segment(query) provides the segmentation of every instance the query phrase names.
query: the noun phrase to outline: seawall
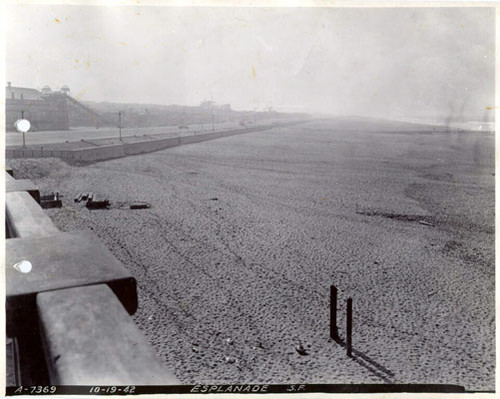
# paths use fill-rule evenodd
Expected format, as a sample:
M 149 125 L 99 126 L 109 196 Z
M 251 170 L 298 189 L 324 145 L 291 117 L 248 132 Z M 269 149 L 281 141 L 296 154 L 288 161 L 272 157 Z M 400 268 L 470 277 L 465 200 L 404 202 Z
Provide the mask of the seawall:
M 306 122 L 309 120 L 301 120 L 299 121 L 291 121 L 239 129 L 209 132 L 177 137 L 170 137 L 166 138 L 159 135 L 149 135 L 142 138 L 125 138 L 117 143 L 109 144 L 99 145 L 97 140 L 91 143 L 82 140 L 80 148 L 64 148 L 64 144 L 59 145 L 58 149 L 54 149 L 54 145 L 46 145 L 47 149 L 42 147 L 21 149 L 17 148 L 6 148 L 6 159 L 19 158 L 39 158 L 54 157 L 59 158 L 69 163 L 79 163 L 94 162 L 157 151 L 176 146 L 202 142 L 219 138 L 267 130 L 278 127 L 284 127 Z

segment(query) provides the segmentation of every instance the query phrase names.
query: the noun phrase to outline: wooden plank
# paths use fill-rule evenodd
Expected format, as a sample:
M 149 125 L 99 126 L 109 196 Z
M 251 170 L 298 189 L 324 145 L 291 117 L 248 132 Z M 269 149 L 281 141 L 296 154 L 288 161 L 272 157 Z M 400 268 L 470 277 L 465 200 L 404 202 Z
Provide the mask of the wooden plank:
M 42 339 L 50 377 L 50 384 L 63 385 L 180 385 L 178 379 L 166 369 L 135 324 L 125 311 L 109 287 L 105 285 L 94 285 L 40 293 L 36 296 L 37 307 L 42 327 Z

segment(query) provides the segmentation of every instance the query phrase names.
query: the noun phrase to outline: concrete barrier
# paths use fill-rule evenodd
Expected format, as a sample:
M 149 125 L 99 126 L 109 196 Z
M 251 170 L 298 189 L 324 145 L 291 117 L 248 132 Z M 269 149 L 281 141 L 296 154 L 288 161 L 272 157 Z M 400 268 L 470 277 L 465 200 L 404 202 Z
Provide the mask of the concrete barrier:
M 8 283 L 6 287 L 6 311 L 7 329 L 11 335 L 24 334 L 18 327 L 25 315 L 34 313 L 35 299 L 38 293 L 69 288 L 103 283 L 108 284 L 129 314 L 133 314 L 137 308 L 137 296 L 135 280 L 128 271 L 104 246 L 92 232 L 80 232 L 58 232 L 54 234 L 39 237 L 13 238 L 6 240 L 6 279 Z M 12 266 L 23 260 L 31 262 L 33 266 L 29 274 L 21 273 Z
M 7 232 L 9 237 L 19 237 L 24 238 L 31 237 L 35 237 L 58 233 L 59 231 L 39 205 L 33 199 L 27 192 L 8 192 L 6 195 L 6 216 Z
M 173 138 L 169 138 L 159 139 L 156 141 L 158 144 L 160 149 L 168 148 L 181 145 L 181 138 L 179 137 L 175 137 Z
M 33 198 L 36 202 L 40 203 L 40 195 L 38 187 L 33 184 L 30 180 L 24 179 L 18 180 L 15 179 L 11 180 L 6 180 L 6 193 L 25 191 L 29 193 Z
M 47 361 L 51 384 L 64 385 L 180 385 L 179 380 L 164 367 L 134 323 L 120 305 L 112 291 L 105 285 L 95 285 L 42 293 L 37 296 L 37 307 L 42 326 L 42 338 L 45 356 Z
M 39 206 L 25 190 L 14 190 L 6 194 L 6 222 L 15 238 L 6 239 L 6 317 L 7 334 L 15 343 L 15 364 L 7 365 L 7 370 L 20 369 L 19 373 L 14 372 L 16 385 L 92 385 L 97 384 L 118 385 L 181 384 L 164 366 L 130 317 L 137 309 L 136 281 L 123 266 L 100 242 L 91 232 L 60 233 Z M 22 273 L 13 266 L 22 260 L 30 261 L 33 267 L 29 273 Z M 15 183 L 20 181 L 10 180 L 6 183 Z
M 182 144 L 186 144 L 197 143 L 205 141 L 216 138 L 216 137 L 214 133 L 202 133 L 204 134 L 199 134 L 191 136 L 184 136 L 180 138 L 181 145 Z
M 231 130 L 227 131 L 221 132 L 221 137 L 226 137 L 240 134 L 243 133 L 239 130 Z
M 111 145 L 99 147 L 95 147 L 86 149 L 80 149 L 76 150 L 66 151 L 67 159 L 87 162 L 91 161 L 95 161 L 109 159 L 117 158 L 125 156 L 124 145 L 120 144 L 118 145 Z
M 161 143 L 155 140 L 148 140 L 148 141 L 129 143 L 124 144 L 124 151 L 126 155 L 133 155 L 151 152 L 161 149 Z

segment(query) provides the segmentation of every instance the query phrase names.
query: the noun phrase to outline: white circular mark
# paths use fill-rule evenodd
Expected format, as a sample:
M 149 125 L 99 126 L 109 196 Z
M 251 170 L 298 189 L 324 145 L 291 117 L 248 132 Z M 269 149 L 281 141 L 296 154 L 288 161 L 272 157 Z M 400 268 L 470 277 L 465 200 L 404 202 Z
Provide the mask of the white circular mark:
M 28 132 L 31 126 L 30 122 L 26 119 L 20 119 L 15 122 L 15 125 L 18 131 L 21 132 L 25 133 Z
M 22 273 L 29 273 L 32 269 L 32 263 L 26 260 L 22 260 L 14 265 L 13 268 Z

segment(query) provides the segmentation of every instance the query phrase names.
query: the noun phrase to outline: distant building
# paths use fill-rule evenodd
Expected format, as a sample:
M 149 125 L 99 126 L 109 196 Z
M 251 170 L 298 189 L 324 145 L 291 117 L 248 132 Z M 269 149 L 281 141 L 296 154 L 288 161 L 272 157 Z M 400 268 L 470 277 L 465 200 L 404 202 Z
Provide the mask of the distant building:
M 49 86 L 44 86 L 41 91 L 35 89 L 12 86 L 9 81 L 6 90 L 6 106 L 5 110 L 7 130 L 15 130 L 15 121 L 23 117 L 31 121 L 32 131 L 43 130 L 69 130 L 69 119 L 67 102 L 65 96 L 60 92 L 53 92 Z M 66 91 L 69 92 L 69 87 Z
M 52 92 L 52 91 L 49 86 L 45 85 L 42 89 L 41 92 L 43 94 L 48 95 L 46 94 L 51 94 Z
M 200 104 L 200 108 L 209 109 L 210 109 L 214 108 L 215 104 L 215 102 L 214 101 L 206 100 Z
M 200 104 L 200 108 L 207 109 L 213 109 L 226 110 L 231 110 L 231 105 L 229 104 L 215 105 L 217 104 L 213 101 L 209 100 L 205 100 Z
M 41 100 L 41 94 L 38 90 L 29 88 L 15 87 L 11 86 L 11 82 L 8 82 L 8 86 L 6 88 L 6 94 L 5 96 L 6 100 Z

